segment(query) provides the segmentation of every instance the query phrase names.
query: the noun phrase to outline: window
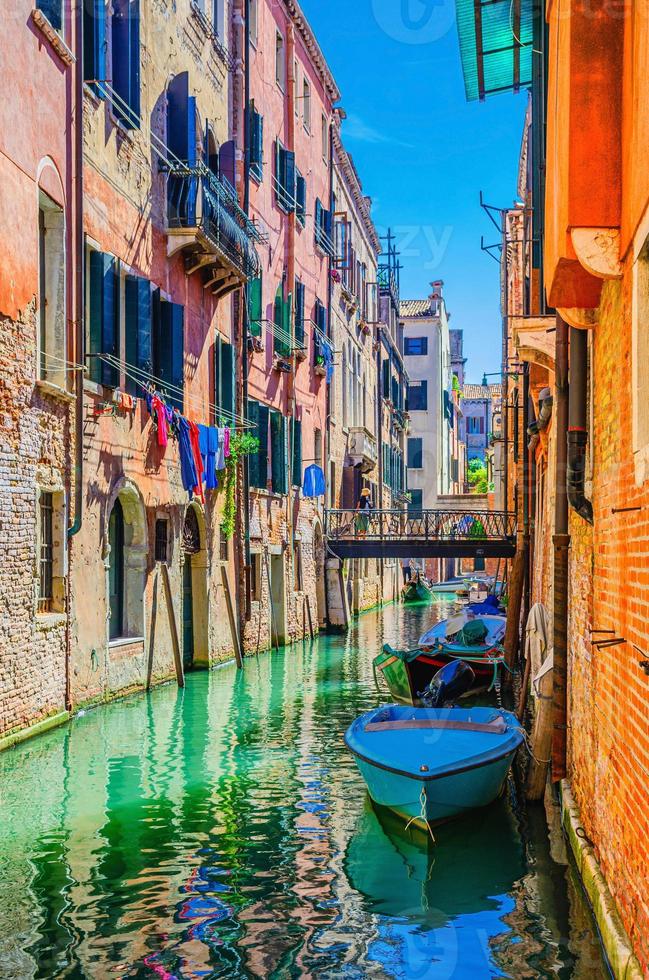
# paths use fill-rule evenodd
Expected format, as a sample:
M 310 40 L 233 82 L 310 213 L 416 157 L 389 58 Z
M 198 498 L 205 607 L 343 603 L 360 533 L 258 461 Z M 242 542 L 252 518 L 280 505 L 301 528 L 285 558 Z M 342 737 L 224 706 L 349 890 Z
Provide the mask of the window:
M 389 400 L 391 395 L 390 380 L 391 382 L 391 364 L 389 358 L 384 358 L 382 364 L 382 397 L 387 400 Z
M 306 180 L 296 168 L 296 188 L 295 192 L 296 206 L 296 221 L 304 228 L 306 221 Z
M 250 578 L 250 583 L 251 599 L 254 601 L 261 601 L 261 578 L 262 556 L 258 552 L 251 555 Z
M 301 420 L 293 419 L 292 424 L 293 429 L 292 448 L 292 486 L 297 487 L 302 487 L 302 425 Z
M 65 231 L 63 210 L 41 191 L 39 195 L 38 227 L 39 235 L 39 314 L 40 342 L 39 375 L 41 379 L 46 380 L 62 388 L 66 388 L 66 348 L 65 280 L 66 276 Z
M 214 399 L 216 422 L 232 423 L 235 410 L 235 359 L 233 346 L 217 334 L 214 345 L 214 374 L 215 386 Z
M 49 492 L 40 492 L 40 544 L 39 567 L 39 587 L 38 612 L 48 612 L 52 609 L 53 593 L 53 554 L 54 550 L 53 537 L 53 494 Z
M 271 469 L 272 489 L 274 493 L 284 495 L 288 493 L 288 466 L 287 433 L 286 419 L 282 413 L 277 411 L 270 411 L 271 446 Z
M 411 382 L 408 386 L 407 407 L 409 411 L 427 411 L 427 381 L 420 381 L 418 382 Z
M 149 374 L 153 372 L 153 294 L 151 284 L 147 279 L 127 274 L 124 281 L 125 313 L 125 359 L 127 363 Z M 132 377 L 126 376 L 126 390 L 134 395 L 139 393 L 137 384 Z
M 137 129 L 140 125 L 140 19 L 139 0 L 112 0 L 113 11 L 111 21 L 112 89 L 112 109 L 115 115 L 127 129 Z
M 260 338 L 262 334 L 262 325 L 263 317 L 262 306 L 263 302 L 262 297 L 262 276 L 249 280 L 247 288 L 249 332 L 251 336 Z
M 283 293 L 283 288 L 281 283 L 277 290 L 274 303 L 273 332 L 273 346 L 274 354 L 280 358 L 288 358 L 291 354 L 291 298 L 284 300 Z
M 110 548 L 109 561 L 109 608 L 110 612 L 109 631 L 110 640 L 124 636 L 124 518 L 122 506 L 118 497 L 112 509 L 109 521 L 109 544 Z
M 451 463 L 451 481 L 456 485 L 459 481 L 459 462 L 457 458 L 452 458 Z
M 168 558 L 168 520 L 165 518 L 157 518 L 155 524 L 155 549 L 154 556 L 156 562 L 167 562 Z
M 106 0 L 86 0 L 83 6 L 83 37 L 84 79 L 90 86 L 98 97 L 105 98 L 106 92 L 104 87 L 107 76 L 106 65 Z
M 229 560 L 229 543 L 227 535 L 222 524 L 219 527 L 219 556 L 221 561 L 226 562 Z
M 410 489 L 410 495 L 411 499 L 408 505 L 408 513 L 411 514 L 421 512 L 423 508 L 423 490 L 419 489 Z
M 275 66 L 276 82 L 283 91 L 285 90 L 286 78 L 285 44 L 283 36 L 278 32 L 276 33 L 275 56 Z
M 251 42 L 256 48 L 258 37 L 258 17 L 259 13 L 258 4 L 258 0 L 249 0 L 249 33 Z
M 303 119 L 304 127 L 308 133 L 310 132 L 311 126 L 311 91 L 310 84 L 307 78 L 304 76 L 303 83 L 303 92 L 302 96 L 303 102 Z
M 275 190 L 276 204 L 284 211 L 288 213 L 294 210 L 296 205 L 296 179 L 295 156 L 294 152 L 288 150 L 277 140 L 276 145 Z
M 250 153 L 249 169 L 251 177 L 259 183 L 263 178 L 263 118 L 256 110 L 254 106 L 254 102 L 251 102 L 249 113 L 249 131 Z
M 225 0 L 209 0 L 212 5 L 212 24 L 219 38 L 223 41 L 225 38 Z
M 109 355 L 115 358 L 120 358 L 118 283 L 116 260 L 113 256 L 90 249 L 88 256 L 87 303 L 88 353 Z M 96 356 L 90 359 L 90 376 L 92 380 L 110 387 L 117 387 L 119 383 L 119 370 L 115 365 Z
M 480 416 L 481 417 L 467 417 L 466 421 L 467 429 L 467 433 L 470 435 L 484 434 L 484 417 Z
M 404 355 L 427 355 L 428 351 L 428 337 L 406 337 L 404 340 Z
M 303 588 L 302 556 L 301 551 L 301 544 L 294 541 L 293 556 L 294 588 L 295 592 L 301 592 Z
M 293 95 L 294 97 L 294 107 L 295 117 L 299 116 L 299 105 L 300 101 L 299 96 L 300 92 L 299 85 L 299 65 L 297 59 L 294 59 Z
M 314 228 L 315 232 L 315 245 L 328 255 L 334 256 L 334 245 L 332 239 L 332 216 L 331 212 L 323 207 L 320 200 L 316 199 Z
M 299 279 L 295 279 L 295 340 L 298 345 L 303 345 L 305 340 L 305 286 Z
M 256 427 L 252 434 L 259 440 L 258 452 L 248 456 L 249 482 L 251 487 L 267 490 L 268 478 L 268 436 L 269 410 L 267 406 L 254 401 L 249 401 L 247 417 Z
M 413 469 L 423 469 L 423 440 L 420 438 L 409 438 L 407 442 L 407 467 Z
M 36 9 L 40 10 L 47 18 L 54 29 L 62 33 L 63 26 L 63 4 L 62 0 L 37 0 L 36 5 Z
M 316 298 L 315 305 L 315 322 L 317 327 L 323 335 L 327 336 L 327 309 L 318 298 Z
M 329 153 L 329 130 L 326 116 L 322 113 L 321 120 L 321 133 L 322 155 L 324 161 L 328 163 Z
M 154 374 L 163 381 L 161 387 L 166 392 L 169 402 L 176 407 L 180 412 L 184 411 L 184 309 L 182 305 L 162 300 L 156 303 L 156 314 L 154 318 Z

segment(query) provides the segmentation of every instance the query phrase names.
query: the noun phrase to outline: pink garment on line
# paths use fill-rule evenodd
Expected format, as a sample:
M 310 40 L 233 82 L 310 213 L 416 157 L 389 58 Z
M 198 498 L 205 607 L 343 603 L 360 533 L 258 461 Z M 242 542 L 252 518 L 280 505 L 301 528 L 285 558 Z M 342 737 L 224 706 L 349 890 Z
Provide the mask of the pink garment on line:
M 225 428 L 224 433 L 224 455 L 226 459 L 230 457 L 230 443 L 231 431 L 229 428 Z
M 168 424 L 165 404 L 155 395 L 152 400 L 152 407 L 156 415 L 157 424 L 158 444 L 161 446 L 167 446 L 168 440 Z
M 194 492 L 204 505 L 205 499 L 203 489 L 203 476 L 204 470 L 202 456 L 200 450 L 200 435 L 198 427 L 196 423 L 189 421 L 189 429 L 190 439 L 197 477 L 197 485 L 194 489 Z

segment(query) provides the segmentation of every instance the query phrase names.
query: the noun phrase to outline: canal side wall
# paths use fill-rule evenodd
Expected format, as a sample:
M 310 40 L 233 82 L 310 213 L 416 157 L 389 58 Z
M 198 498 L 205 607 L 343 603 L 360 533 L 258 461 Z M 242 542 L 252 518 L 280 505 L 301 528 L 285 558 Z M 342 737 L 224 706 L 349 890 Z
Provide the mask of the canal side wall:
M 71 393 L 75 375 L 65 367 L 73 359 L 72 326 L 74 316 L 71 250 L 74 219 L 72 204 L 73 162 L 68 129 L 62 121 L 74 117 L 72 31 L 69 22 L 58 35 L 31 1 L 16 0 L 4 20 L 4 42 L 11 55 L 3 60 L 3 88 L 13 97 L 0 99 L 0 207 L 3 218 L 0 230 L 0 484 L 0 738 L 64 711 L 68 573 L 65 525 L 71 517 L 65 500 L 74 462 Z M 41 599 L 41 503 L 50 500 L 52 504 L 51 569 L 51 598 L 45 605 Z M 53 215 L 59 232 L 49 222 Z M 41 259 L 44 276 L 40 283 Z

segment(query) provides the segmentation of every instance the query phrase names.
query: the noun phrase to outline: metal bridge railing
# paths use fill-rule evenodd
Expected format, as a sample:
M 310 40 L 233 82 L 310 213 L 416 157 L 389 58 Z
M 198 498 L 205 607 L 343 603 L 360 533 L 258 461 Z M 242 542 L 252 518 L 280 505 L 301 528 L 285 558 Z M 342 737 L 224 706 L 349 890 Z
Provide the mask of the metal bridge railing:
M 357 511 L 350 509 L 333 509 L 326 512 L 326 528 L 328 538 L 333 541 L 360 540 L 379 540 L 385 542 L 411 540 L 419 542 L 452 541 L 496 541 L 513 540 L 516 535 L 516 514 L 499 511 L 418 510 L 408 512 L 400 509 L 388 510 L 374 510 L 370 512 L 367 532 L 357 524 Z

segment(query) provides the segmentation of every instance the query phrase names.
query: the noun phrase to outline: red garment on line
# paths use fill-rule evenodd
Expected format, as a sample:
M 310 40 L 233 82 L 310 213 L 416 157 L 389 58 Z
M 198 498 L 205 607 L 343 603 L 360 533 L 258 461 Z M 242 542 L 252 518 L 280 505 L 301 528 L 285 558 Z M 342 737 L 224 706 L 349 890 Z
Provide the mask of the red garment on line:
M 158 444 L 161 446 L 167 446 L 168 442 L 168 426 L 165 405 L 163 401 L 155 395 L 152 400 L 152 408 L 156 415 L 157 425 L 157 432 Z
M 199 431 L 196 423 L 189 421 L 189 428 L 190 440 L 197 476 L 197 485 L 194 489 L 194 492 L 204 505 L 205 501 L 203 486 L 203 464 L 199 441 Z

